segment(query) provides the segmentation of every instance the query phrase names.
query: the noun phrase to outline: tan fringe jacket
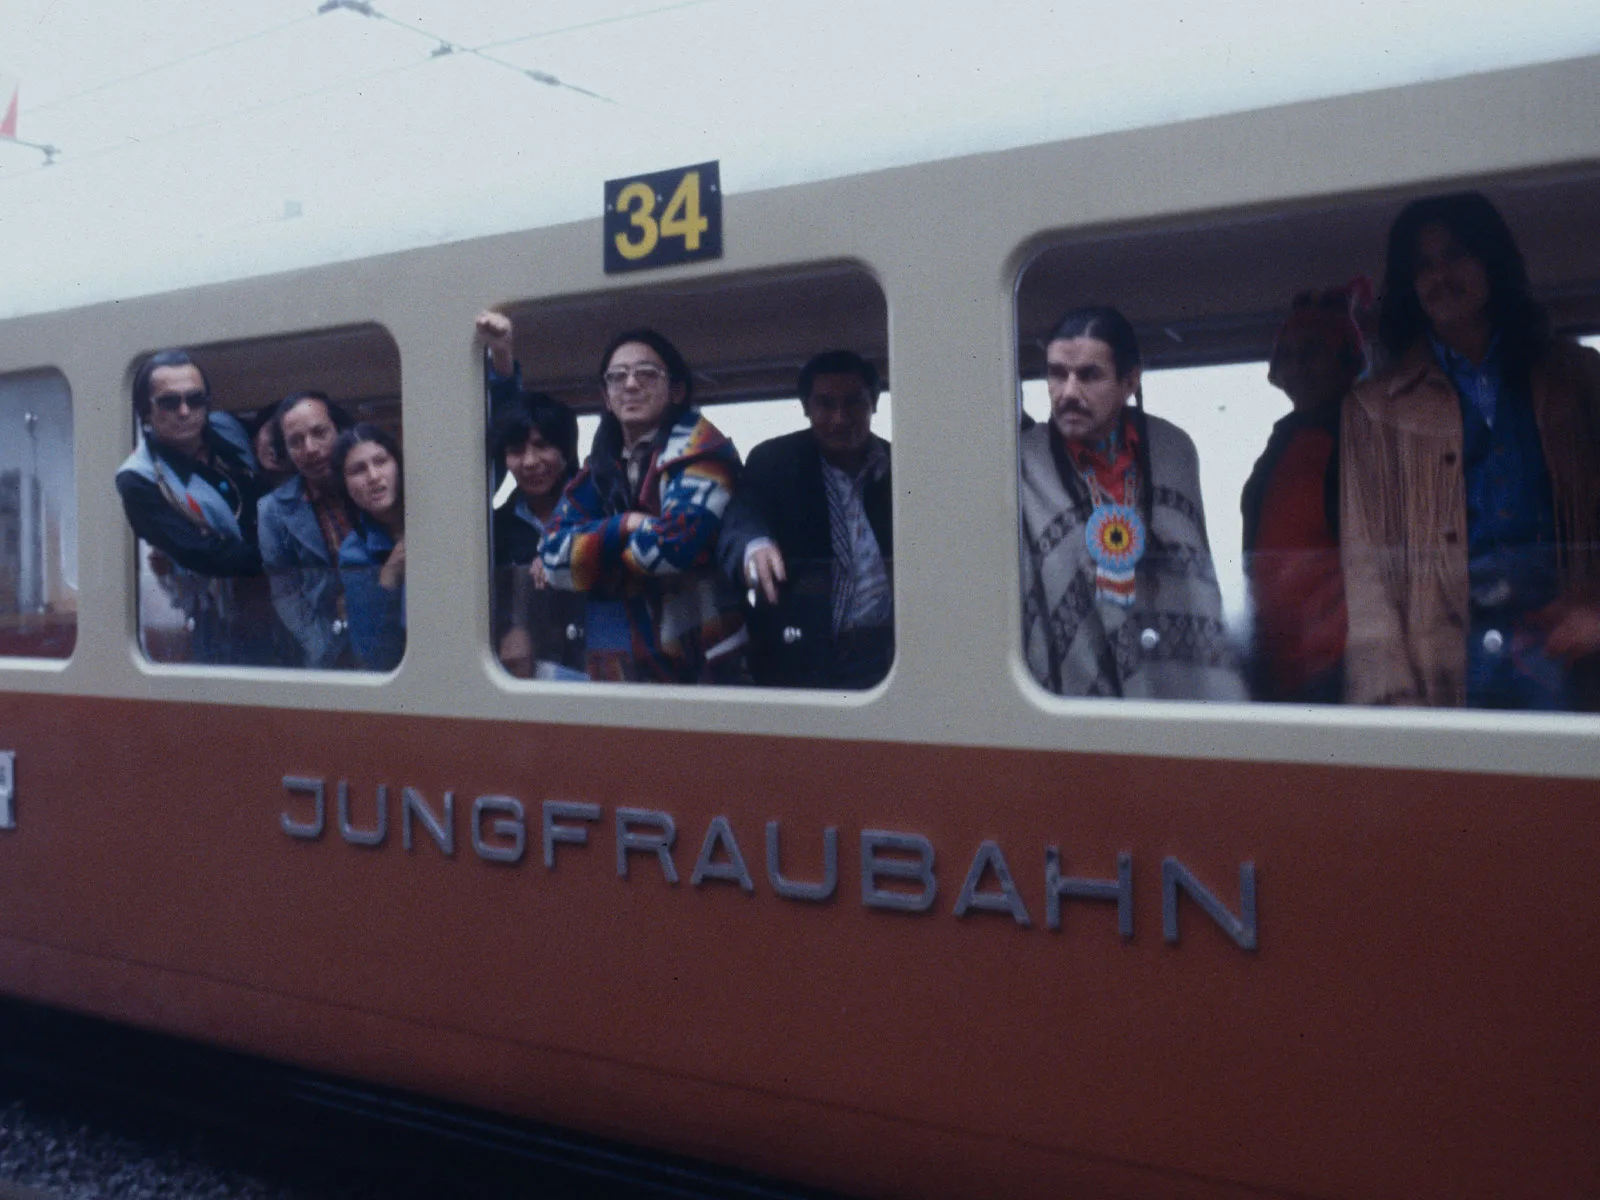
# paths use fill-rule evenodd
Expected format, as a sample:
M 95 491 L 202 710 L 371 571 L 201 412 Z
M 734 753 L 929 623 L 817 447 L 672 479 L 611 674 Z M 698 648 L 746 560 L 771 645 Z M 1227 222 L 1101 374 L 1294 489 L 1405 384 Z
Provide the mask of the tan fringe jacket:
M 1392 367 L 1357 385 L 1343 407 L 1341 443 L 1341 551 L 1349 618 L 1345 696 L 1351 703 L 1459 706 L 1465 703 L 1469 588 L 1462 422 L 1457 394 L 1423 342 Z M 1554 342 L 1531 373 L 1530 393 L 1552 488 L 1564 594 L 1593 593 L 1600 572 L 1600 354 L 1568 342 Z

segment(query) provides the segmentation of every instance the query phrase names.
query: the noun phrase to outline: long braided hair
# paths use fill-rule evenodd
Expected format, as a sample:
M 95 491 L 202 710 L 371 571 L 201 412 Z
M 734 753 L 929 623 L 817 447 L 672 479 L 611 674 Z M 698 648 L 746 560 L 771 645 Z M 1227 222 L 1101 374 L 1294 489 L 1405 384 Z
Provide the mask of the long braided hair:
M 1073 309 L 1059 319 L 1046 340 L 1046 344 L 1083 337 L 1099 341 L 1109 347 L 1117 377 L 1123 379 L 1142 366 L 1142 358 L 1133 324 L 1117 309 L 1106 304 Z M 1136 441 L 1136 462 L 1144 485 L 1138 500 L 1147 531 L 1153 530 L 1153 485 L 1148 434 L 1146 428 L 1141 379 L 1134 387 L 1136 421 L 1140 434 Z

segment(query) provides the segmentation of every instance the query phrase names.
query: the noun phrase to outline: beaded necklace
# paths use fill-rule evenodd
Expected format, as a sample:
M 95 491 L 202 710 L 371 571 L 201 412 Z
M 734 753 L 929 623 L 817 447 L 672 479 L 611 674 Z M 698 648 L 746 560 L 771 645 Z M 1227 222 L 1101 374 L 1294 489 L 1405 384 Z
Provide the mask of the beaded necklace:
M 1086 546 L 1096 569 L 1097 599 L 1121 607 L 1132 607 L 1135 598 L 1137 565 L 1144 554 L 1147 539 L 1144 521 L 1138 505 L 1140 481 L 1137 465 L 1138 433 L 1131 420 L 1126 417 L 1099 444 L 1069 443 L 1068 450 L 1089 490 L 1094 505 L 1085 529 Z

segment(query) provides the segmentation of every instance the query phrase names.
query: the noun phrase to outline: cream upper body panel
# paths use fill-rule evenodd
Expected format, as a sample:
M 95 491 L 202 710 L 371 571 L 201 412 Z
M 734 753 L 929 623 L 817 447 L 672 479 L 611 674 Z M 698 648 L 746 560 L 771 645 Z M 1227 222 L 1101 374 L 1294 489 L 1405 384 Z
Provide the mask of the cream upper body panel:
M 1233 221 L 1487 180 L 1600 174 L 1600 59 L 1590 58 L 726 197 L 722 261 L 617 279 L 602 274 L 600 220 L 585 221 L 0 323 L 0 373 L 54 366 L 66 376 L 73 394 L 79 527 L 79 624 L 76 651 L 64 664 L 0 660 L 0 688 L 18 691 L 615 726 L 1079 751 L 1600 777 L 1600 728 L 1593 717 L 1057 700 L 1035 688 L 1021 660 L 1018 590 L 1016 429 L 1018 272 L 1041 247 L 1182 223 Z M 886 298 L 894 417 L 896 665 L 880 688 L 854 696 L 745 689 L 522 683 L 500 672 L 489 646 L 489 552 L 483 504 L 482 368 L 470 331 L 480 308 L 841 263 L 856 263 L 875 276 Z M 407 457 L 408 652 L 393 676 L 150 665 L 135 642 L 134 546 L 111 481 L 130 444 L 129 371 L 139 355 L 167 345 L 199 345 L 375 323 L 399 346 Z

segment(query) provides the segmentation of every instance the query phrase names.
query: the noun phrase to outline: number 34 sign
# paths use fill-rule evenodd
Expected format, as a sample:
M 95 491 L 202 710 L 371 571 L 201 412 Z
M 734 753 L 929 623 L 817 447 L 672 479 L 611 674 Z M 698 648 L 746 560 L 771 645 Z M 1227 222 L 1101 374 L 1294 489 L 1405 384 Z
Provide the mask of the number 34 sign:
M 605 182 L 604 269 L 609 274 L 717 258 L 722 256 L 722 210 L 718 162 L 712 162 Z

